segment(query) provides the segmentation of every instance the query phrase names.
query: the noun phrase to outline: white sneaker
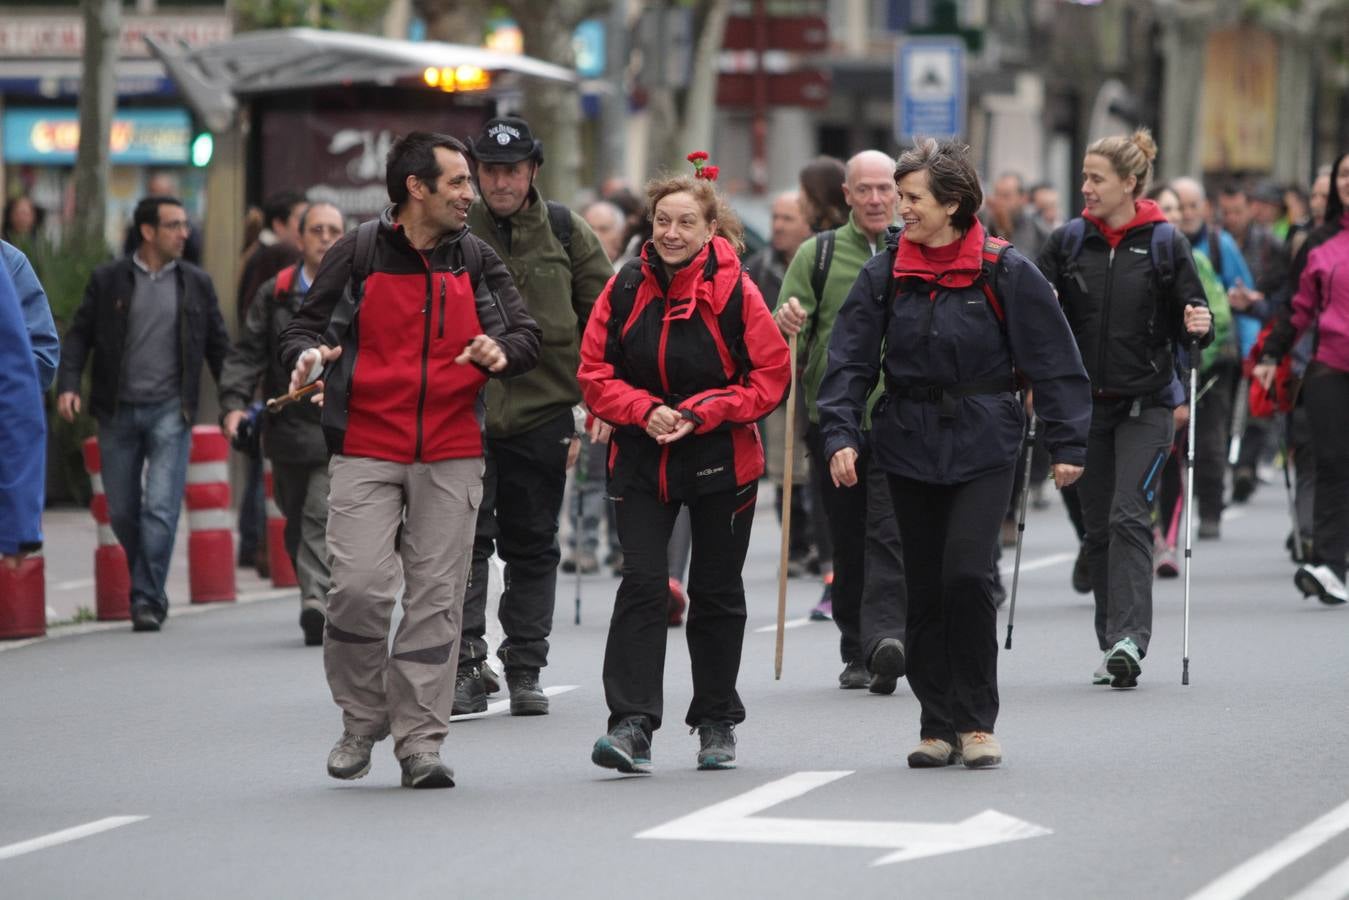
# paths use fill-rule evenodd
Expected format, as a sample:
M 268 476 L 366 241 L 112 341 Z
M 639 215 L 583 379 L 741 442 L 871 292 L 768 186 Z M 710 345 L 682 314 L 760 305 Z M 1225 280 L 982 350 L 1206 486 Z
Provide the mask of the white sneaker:
M 1305 596 L 1317 596 L 1324 603 L 1330 605 L 1338 605 L 1349 601 L 1349 592 L 1344 583 L 1329 566 L 1321 564 L 1305 564 L 1296 571 L 1294 578 L 1295 584 Z

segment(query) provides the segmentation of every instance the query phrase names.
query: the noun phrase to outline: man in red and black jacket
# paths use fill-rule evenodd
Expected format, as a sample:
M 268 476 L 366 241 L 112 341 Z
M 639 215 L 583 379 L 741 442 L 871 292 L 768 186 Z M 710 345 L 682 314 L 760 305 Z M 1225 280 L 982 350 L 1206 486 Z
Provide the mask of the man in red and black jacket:
M 334 778 L 357 779 L 369 771 L 371 746 L 392 732 L 406 787 L 451 787 L 454 773 L 439 758 L 454 694 L 448 687 L 456 661 L 476 512 L 482 501 L 483 445 L 480 393 L 489 376 L 511 376 L 530 370 L 538 361 L 540 333 L 497 254 L 464 227 L 474 193 L 464 144 L 449 136 L 414 131 L 394 144 L 388 155 L 386 178 L 392 208 L 338 241 L 326 255 L 305 301 L 281 336 L 281 356 L 294 390 L 323 374 L 326 397 L 321 421 L 332 458 L 327 537 L 333 583 L 327 598 L 325 667 L 334 700 L 343 710 L 344 734 L 330 754 L 327 769 Z M 394 554 L 401 554 L 405 613 L 389 654 L 385 647 L 401 571 Z M 399 523 L 404 528 L 400 548 L 394 548 Z

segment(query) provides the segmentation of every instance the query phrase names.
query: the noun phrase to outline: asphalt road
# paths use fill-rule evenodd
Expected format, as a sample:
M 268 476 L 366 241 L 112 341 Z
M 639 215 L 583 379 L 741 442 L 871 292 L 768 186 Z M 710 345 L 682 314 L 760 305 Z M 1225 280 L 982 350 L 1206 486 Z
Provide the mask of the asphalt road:
M 1287 526 L 1280 492 L 1268 486 L 1226 523 L 1223 541 L 1196 545 L 1190 687 L 1181 687 L 1181 580 L 1158 584 L 1155 634 L 1138 690 L 1120 693 L 1088 683 L 1097 662 L 1089 601 L 1069 588 L 1070 532 L 1059 506 L 1030 518 L 1014 649 L 1000 656 L 1002 769 L 909 771 L 903 759 L 917 739 L 917 706 L 903 681 L 892 698 L 837 689 L 837 632 L 828 622 L 789 629 L 784 677 L 772 675 L 774 623 L 778 529 L 761 508 L 746 575 L 751 611 L 740 687 L 750 718 L 738 729 L 740 767 L 726 772 L 695 772 L 696 739 L 679 725 L 691 691 L 681 631 L 672 629 L 666 677 L 668 726 L 656 734 L 653 777 L 622 777 L 591 765 L 588 750 L 606 721 L 599 671 L 614 579 L 585 579 L 582 625 L 572 624 L 574 580 L 562 577 L 547 686 L 558 690 L 548 717 L 519 719 L 499 714 L 453 724 L 444 754 L 458 775 L 453 791 L 400 790 L 390 741 L 378 745 L 371 775 L 350 784 L 328 779 L 323 764 L 341 726 L 323 677 L 320 653 L 301 646 L 293 599 L 275 599 L 171 619 L 160 635 L 133 635 L 128 628 L 58 637 L 0 652 L 0 896 L 5 898 L 424 897 L 815 897 L 1188 898 L 1349 897 L 1349 770 L 1338 753 L 1349 741 L 1344 672 L 1349 611 L 1299 598 L 1281 545 Z M 790 614 L 800 618 L 815 600 L 817 582 L 791 582 Z

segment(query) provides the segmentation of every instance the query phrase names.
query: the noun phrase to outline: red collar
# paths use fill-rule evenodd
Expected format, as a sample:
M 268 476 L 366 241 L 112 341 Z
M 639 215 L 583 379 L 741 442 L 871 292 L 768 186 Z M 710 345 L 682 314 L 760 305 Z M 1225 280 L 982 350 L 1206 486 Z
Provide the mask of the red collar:
M 1154 200 L 1144 199 L 1135 202 L 1135 216 L 1127 223 L 1118 229 L 1110 227 L 1102 220 L 1083 210 L 1083 218 L 1095 225 L 1112 248 L 1116 248 L 1121 242 L 1130 230 L 1144 225 L 1168 221 Z
M 665 320 L 690 319 L 698 302 L 706 304 L 714 315 L 719 314 L 724 307 L 739 277 L 741 269 L 740 261 L 730 243 L 720 236 L 715 236 L 686 264 L 673 274 L 665 294 L 667 301 Z M 657 271 L 661 263 L 652 243 L 648 242 L 643 251 L 643 267 L 646 279 L 659 291 L 660 279 Z
M 908 240 L 901 233 L 893 273 L 896 279 L 907 277 L 921 279 L 948 288 L 961 288 L 971 286 L 980 275 L 982 266 L 982 252 L 985 241 L 985 231 L 983 225 L 976 220 L 960 240 L 959 250 L 953 262 L 938 262 L 926 247 Z

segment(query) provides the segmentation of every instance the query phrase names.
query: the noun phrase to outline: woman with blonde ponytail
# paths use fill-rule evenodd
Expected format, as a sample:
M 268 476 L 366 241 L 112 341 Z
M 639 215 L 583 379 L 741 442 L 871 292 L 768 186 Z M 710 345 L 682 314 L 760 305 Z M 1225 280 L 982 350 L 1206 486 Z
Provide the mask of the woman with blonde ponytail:
M 1212 341 L 1211 316 L 1187 240 L 1169 223 L 1153 200 L 1144 199 L 1157 150 L 1149 130 L 1140 128 L 1131 135 L 1106 137 L 1089 145 L 1082 168 L 1083 213 L 1053 232 L 1039 259 L 1039 267 L 1057 291 L 1091 382 L 1093 405 L 1085 471 L 1078 486 L 1086 531 L 1086 552 L 1096 607 L 1095 625 L 1098 644 L 1105 657 L 1092 682 L 1126 689 L 1136 686 L 1151 633 L 1153 580 L 1151 509 L 1174 434 L 1173 409 L 1185 401 L 1176 373 L 1175 347 L 1197 339 L 1204 346 Z

